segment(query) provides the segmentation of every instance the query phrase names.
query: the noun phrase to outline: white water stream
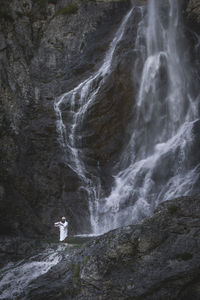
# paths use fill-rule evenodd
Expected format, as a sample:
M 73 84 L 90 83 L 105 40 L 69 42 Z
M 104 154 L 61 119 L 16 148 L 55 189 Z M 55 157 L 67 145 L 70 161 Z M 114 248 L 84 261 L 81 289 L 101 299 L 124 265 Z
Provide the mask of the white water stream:
M 59 245 L 57 249 L 48 249 L 44 251 L 37 255 L 33 256 L 28 259 L 19 261 L 15 263 L 15 262 L 8 263 L 1 271 L 0 276 L 0 299 L 4 300 L 8 300 L 21 299 L 20 295 L 21 295 L 28 285 L 34 280 L 42 275 L 46 273 L 62 259 L 63 255 L 66 251 L 66 245 Z
M 159 0 L 150 0 L 148 6 L 148 13 L 146 18 L 142 7 L 141 10 L 142 18 L 138 28 L 137 38 L 135 48 L 137 52 L 137 57 L 134 68 L 134 79 L 138 77 L 139 87 L 136 101 L 134 130 L 129 143 L 121 158 L 122 171 L 115 175 L 115 184 L 109 197 L 105 198 L 105 203 L 102 207 L 103 215 L 101 222 L 100 231 L 103 232 L 121 225 L 127 225 L 140 220 L 144 217 L 152 214 L 154 209 L 160 202 L 180 196 L 190 195 L 198 179 L 198 167 L 188 168 L 187 163 L 189 150 L 193 140 L 192 130 L 194 122 L 198 116 L 197 99 L 192 97 L 192 76 L 188 60 L 184 35 L 179 13 L 179 1 L 170 0 L 168 16 L 163 20 L 159 6 Z M 143 65 L 140 77 L 137 69 Z

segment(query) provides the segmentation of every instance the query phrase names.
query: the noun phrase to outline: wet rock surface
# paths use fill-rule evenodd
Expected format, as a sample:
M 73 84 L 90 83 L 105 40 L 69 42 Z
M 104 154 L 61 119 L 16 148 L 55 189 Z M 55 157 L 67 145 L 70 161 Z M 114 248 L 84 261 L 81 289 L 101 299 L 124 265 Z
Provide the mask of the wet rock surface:
M 0 83 L 1 87 L 0 102 L 0 166 L 1 170 L 0 179 L 0 233 L 4 235 L 23 235 L 32 237 L 53 230 L 51 226 L 58 216 L 66 215 L 74 232 L 80 230 L 89 232 L 90 228 L 87 193 L 80 189 L 81 183 L 78 175 L 64 163 L 63 153 L 58 142 L 56 128 L 56 118 L 52 103 L 56 97 L 71 89 L 99 68 L 106 51 L 123 17 L 130 7 L 130 1 L 112 2 L 77 2 L 75 13 L 63 13 L 63 9 L 71 6 L 71 1 L 33 1 L 29 0 L 21 1 L 13 0 L 9 3 L 3 0 L 0 7 Z M 135 57 L 133 49 L 140 13 L 136 11 L 134 19 L 124 36 L 124 40 L 117 48 L 111 75 L 97 97 L 96 105 L 89 110 L 87 120 L 83 121 L 82 136 L 82 143 L 84 159 L 88 165 L 88 172 L 100 177 L 105 194 L 109 194 L 112 181 L 111 171 L 117 160 L 120 153 L 130 134 L 127 125 L 134 116 L 131 115 L 131 108 L 134 104 L 131 74 Z M 193 11 L 195 0 L 188 3 L 188 11 Z M 136 1 L 137 5 L 145 4 L 147 1 Z M 68 120 L 68 114 L 66 110 L 66 123 Z
M 172 201 L 168 201 L 158 206 L 153 217 L 145 220 L 142 224 L 130 226 L 112 231 L 84 245 L 71 256 L 62 260 L 47 273 L 31 283 L 26 290 L 22 299 L 137 299 L 177 299 L 181 300 L 186 299 L 199 299 L 200 295 L 199 287 L 200 281 L 200 258 L 199 254 L 200 248 L 200 198 L 186 197 L 182 197 Z
M 9 2 L 3 0 L 0 7 L 1 20 L 0 25 L 0 84 L 1 88 L 0 101 L 0 170 L 0 232 L 4 235 L 23 235 L 33 237 L 44 233 L 52 229 L 52 223 L 59 217 L 66 215 L 74 231 L 78 229 L 89 230 L 89 221 L 87 196 L 84 192 L 79 190 L 80 182 L 78 176 L 63 162 L 63 154 L 59 146 L 56 128 L 56 118 L 53 106 L 54 99 L 61 94 L 72 88 L 96 69 L 101 62 L 105 52 L 122 18 L 131 5 L 128 1 L 118 2 L 76 2 L 77 10 L 73 13 L 63 13 L 62 9 L 71 6 L 71 1 L 33 1 L 29 0 L 21 1 L 13 0 Z
M 31 255 L 36 255 L 36 254 L 41 252 L 45 249 L 49 247 L 50 245 L 51 244 L 44 240 L 46 239 L 30 239 L 19 237 L 1 236 L 0 241 L 0 268 L 2 268 L 7 264 L 11 262 L 16 262 L 20 260 L 24 260 L 28 259 Z

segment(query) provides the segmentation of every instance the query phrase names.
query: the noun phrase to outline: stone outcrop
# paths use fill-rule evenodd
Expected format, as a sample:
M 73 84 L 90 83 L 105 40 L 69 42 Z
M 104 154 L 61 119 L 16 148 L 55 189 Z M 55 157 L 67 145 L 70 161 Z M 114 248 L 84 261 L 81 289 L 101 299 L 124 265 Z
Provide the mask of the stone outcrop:
M 182 197 L 159 205 L 153 217 L 145 220 L 142 224 L 127 227 L 112 231 L 87 243 L 79 250 L 72 255 L 67 256 L 56 266 L 52 268 L 49 272 L 30 284 L 26 291 L 21 299 L 37 300 L 42 299 L 127 299 L 140 299 L 144 300 L 149 299 L 173 299 L 181 300 L 188 299 L 195 300 L 200 298 L 200 292 L 199 288 L 200 280 L 200 258 L 199 254 L 200 248 L 200 198 Z

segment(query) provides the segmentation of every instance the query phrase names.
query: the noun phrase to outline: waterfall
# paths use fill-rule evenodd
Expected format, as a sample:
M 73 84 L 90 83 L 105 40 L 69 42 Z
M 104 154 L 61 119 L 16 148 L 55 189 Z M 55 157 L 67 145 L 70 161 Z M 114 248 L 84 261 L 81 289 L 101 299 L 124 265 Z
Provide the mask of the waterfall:
M 190 166 L 187 161 L 190 147 L 193 141 L 192 131 L 194 122 L 198 116 L 197 101 L 192 92 L 192 76 L 185 48 L 185 40 L 180 15 L 179 1 L 169 0 L 168 14 L 163 17 L 162 8 L 158 0 L 150 0 L 148 4 L 147 15 L 145 9 L 141 7 L 141 19 L 138 29 L 135 47 L 137 55 L 133 73 L 134 83 L 138 85 L 135 110 L 136 119 L 133 126 L 133 132 L 128 145 L 121 156 L 121 171 L 115 175 L 115 183 L 111 193 L 106 199 L 104 206 L 102 206 L 103 216 L 101 223 L 100 231 L 104 232 L 113 228 L 139 221 L 143 218 L 152 214 L 154 209 L 160 202 L 180 196 L 190 194 L 198 179 L 197 166 Z M 140 73 L 139 66 L 143 66 Z
M 123 20 L 106 54 L 102 65 L 97 72 L 96 72 L 72 90 L 62 95 L 62 96 L 55 100 L 54 107 L 57 117 L 57 128 L 60 143 L 65 153 L 66 164 L 78 175 L 82 182 L 82 189 L 86 190 L 88 197 L 91 221 L 90 220 L 93 233 L 96 233 L 98 229 L 98 214 L 99 210 L 98 208 L 101 188 L 99 179 L 95 176 L 90 175 L 84 162 L 84 156 L 81 150 L 77 145 L 81 139 L 81 128 L 83 121 L 87 116 L 87 111 L 91 105 L 95 102 L 95 98 L 106 79 L 111 74 L 112 61 L 115 50 L 118 44 L 123 36 L 126 25 L 132 12 L 132 8 Z M 67 130 L 63 120 L 62 111 L 65 106 L 69 106 L 69 109 L 71 117 L 69 121 L 70 125 L 67 132 Z
M 131 124 L 132 132 L 130 139 L 126 146 L 116 167 L 117 172 L 113 175 L 115 180 L 110 195 L 105 198 L 101 198 L 101 185 L 98 176 L 89 174 L 80 145 L 81 135 L 81 127 L 90 106 L 95 104 L 96 96 L 112 71 L 112 63 L 116 48 L 122 38 L 129 19 L 134 17 L 133 9 L 126 15 L 115 36 L 106 54 L 100 69 L 72 90 L 64 94 L 56 100 L 54 105 L 57 116 L 57 127 L 60 142 L 65 153 L 65 163 L 76 172 L 82 182 L 83 188 L 87 191 L 90 211 L 92 229 L 94 234 L 99 234 L 120 226 L 137 222 L 146 216 L 150 216 L 160 202 L 176 197 L 191 194 L 198 179 L 198 165 L 190 164 L 190 151 L 193 141 L 193 126 L 198 117 L 198 99 L 193 89 L 195 80 L 190 63 L 180 13 L 179 0 L 168 0 L 165 7 L 157 0 L 149 0 L 147 7 L 143 6 L 139 7 L 140 15 L 140 21 L 138 25 L 135 47 L 136 58 L 133 67 L 133 81 L 135 89 L 133 113 L 135 117 Z M 69 120 L 70 126 L 66 127 L 63 117 L 63 111 L 67 108 L 69 112 Z

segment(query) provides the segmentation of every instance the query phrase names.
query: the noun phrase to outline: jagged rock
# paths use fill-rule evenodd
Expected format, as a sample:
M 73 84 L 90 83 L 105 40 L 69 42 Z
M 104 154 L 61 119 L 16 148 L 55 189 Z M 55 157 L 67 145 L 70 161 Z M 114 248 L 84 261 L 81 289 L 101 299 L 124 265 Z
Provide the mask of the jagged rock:
M 130 226 L 112 231 L 88 243 L 70 257 L 61 261 L 58 265 L 52 268 L 49 272 L 30 284 L 22 298 L 31 300 L 48 299 L 133 299 L 151 300 L 162 299 L 172 299 L 183 300 L 188 299 L 195 300 L 200 298 L 200 292 L 199 288 L 200 280 L 200 258 L 199 254 L 200 248 L 200 222 L 199 218 L 200 210 L 200 198 L 186 197 L 182 197 L 177 199 L 163 203 L 156 208 L 155 215 L 151 218 L 147 219 L 141 224 Z

